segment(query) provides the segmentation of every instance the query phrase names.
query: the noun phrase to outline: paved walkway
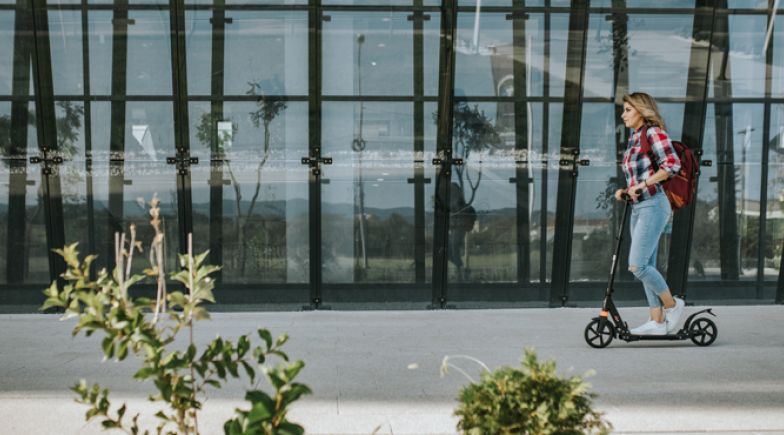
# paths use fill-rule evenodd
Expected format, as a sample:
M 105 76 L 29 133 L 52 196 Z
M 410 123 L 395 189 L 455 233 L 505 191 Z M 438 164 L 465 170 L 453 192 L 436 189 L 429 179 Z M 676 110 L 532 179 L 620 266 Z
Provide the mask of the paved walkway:
M 598 396 L 596 403 L 619 433 L 685 433 L 696 432 L 784 434 L 784 306 L 720 306 L 716 308 L 719 339 L 711 346 L 703 349 L 686 342 L 613 343 L 608 349 L 591 349 L 583 342 L 583 327 L 598 310 L 575 308 L 502 310 L 216 313 L 213 320 L 198 324 L 197 339 L 203 342 L 218 334 L 230 339 L 262 325 L 277 334 L 289 332 L 288 354 L 307 362 L 301 378 L 315 393 L 295 405 L 291 417 L 316 434 L 454 434 L 456 421 L 452 415 L 458 390 L 468 381 L 456 371 L 441 379 L 438 370 L 445 355 L 468 354 L 493 367 L 518 364 L 524 347 L 534 347 L 543 359 L 555 358 L 560 371 L 581 374 L 592 368 L 597 373 L 589 379 Z M 151 386 L 131 380 L 136 363 L 101 362 L 99 338 L 70 337 L 72 322 L 60 323 L 54 315 L 0 315 L 0 434 L 98 434 L 98 427 L 83 423 L 84 406 L 75 403 L 68 387 L 83 377 L 111 388 L 115 403 L 127 399 L 130 408 L 154 409 L 144 400 Z M 222 423 L 241 402 L 245 385 L 236 383 L 210 395 L 200 422 L 204 434 L 220 434 Z M 648 316 L 645 308 L 626 308 L 622 312 L 631 325 L 640 323 Z M 478 368 L 464 361 L 463 366 L 474 376 Z

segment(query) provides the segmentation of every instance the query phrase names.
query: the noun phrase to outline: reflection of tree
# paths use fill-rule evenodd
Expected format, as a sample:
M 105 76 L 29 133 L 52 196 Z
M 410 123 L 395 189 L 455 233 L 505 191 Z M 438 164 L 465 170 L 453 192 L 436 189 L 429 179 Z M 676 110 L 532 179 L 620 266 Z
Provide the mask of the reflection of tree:
M 71 159 L 78 151 L 79 132 L 82 125 L 82 118 L 84 114 L 84 107 L 68 101 L 60 101 L 55 104 L 60 108 L 61 115 L 55 118 L 57 137 L 56 147 L 52 152 L 66 160 Z M 41 212 L 44 208 L 45 194 L 45 180 L 40 181 L 36 193 L 36 205 L 30 216 L 26 216 L 24 222 L 24 251 L 22 255 L 24 263 L 24 270 L 21 276 L 26 278 L 29 270 L 29 255 L 32 242 L 32 230 Z M 22 127 L 12 125 L 11 119 L 7 116 L 0 116 L 0 152 L 4 158 L 9 159 L 26 159 L 27 149 L 19 149 L 12 139 L 12 129 Z M 21 195 L 22 207 L 27 207 L 23 204 L 26 188 L 26 178 L 28 169 L 24 166 L 19 166 L 6 159 L 6 164 L 12 166 L 12 173 L 19 168 L 23 169 L 21 180 L 24 184 L 23 186 L 10 186 L 11 194 Z M 65 177 L 61 184 L 65 186 L 75 186 L 81 178 L 77 173 L 71 171 L 67 173 L 54 172 Z M 36 125 L 34 113 L 27 113 L 27 125 Z M 9 214 L 19 212 L 9 205 Z M 16 255 L 9 251 L 8 256 Z M 66 199 L 71 196 L 63 195 Z
M 61 101 L 57 103 L 62 112 L 62 116 L 56 118 L 57 142 L 57 147 L 56 154 L 62 157 L 66 160 L 72 159 L 78 152 L 79 131 L 82 125 L 81 121 L 84 114 L 84 106 L 80 105 L 75 105 L 68 101 Z M 77 172 L 72 170 L 70 171 L 60 171 L 61 183 L 64 189 L 73 188 L 73 191 L 69 193 L 63 192 L 63 201 L 71 203 L 84 203 L 85 198 L 79 195 L 79 184 L 84 178 Z
M 363 153 L 366 147 L 366 143 L 363 137 L 364 102 L 359 100 L 359 117 L 358 130 L 352 143 L 352 150 L 358 153 L 358 191 L 355 196 L 355 214 L 357 217 L 358 225 L 355 224 L 355 239 L 359 239 L 362 260 L 361 265 L 355 266 L 355 281 L 358 281 L 364 277 L 369 266 L 368 262 L 367 243 L 367 224 L 364 201 L 365 197 L 364 191 L 363 168 Z M 365 35 L 361 33 L 356 36 L 357 44 L 357 66 L 356 71 L 358 91 L 358 96 L 361 100 L 362 94 L 362 70 L 361 59 L 362 47 L 365 41 Z
M 460 102 L 455 106 L 453 121 L 453 131 L 455 156 L 467 163 L 472 152 L 480 152 L 491 147 L 499 147 L 502 143 L 501 138 L 491 120 L 484 112 L 479 110 L 478 105 L 471 107 L 466 102 Z M 459 165 L 454 168 L 458 184 L 465 196 L 467 186 L 470 190 L 470 198 L 466 200 L 466 206 L 472 205 L 482 177 L 482 169 L 481 164 L 476 169 L 477 174 L 475 182 L 472 178 L 467 165 Z
M 458 276 L 461 280 L 467 273 L 468 253 L 465 248 L 468 243 L 468 235 L 476 218 L 476 211 L 472 206 L 482 179 L 482 168 L 481 163 L 475 169 L 465 164 L 452 167 L 455 177 L 450 194 L 450 218 L 452 222 L 450 226 L 449 246 L 450 252 L 449 258 L 458 269 Z M 456 103 L 453 115 L 453 155 L 467 163 L 472 153 L 478 153 L 493 147 L 498 147 L 502 145 L 502 140 L 491 120 L 477 105 L 471 106 L 463 101 Z M 473 170 L 475 175 L 470 174 Z M 464 255 L 464 259 L 459 258 Z M 466 271 L 463 270 L 465 264 Z
M 269 83 L 263 82 L 250 82 L 247 94 L 256 97 L 256 110 L 249 113 L 250 119 L 254 126 L 263 128 L 263 147 L 262 154 L 256 168 L 256 182 L 254 192 L 247 210 L 243 213 L 241 204 L 242 200 L 242 187 L 236 176 L 230 159 L 225 157 L 231 145 L 233 136 L 237 130 L 237 125 L 232 122 L 232 132 L 218 132 L 217 123 L 224 120 L 218 119 L 211 113 L 204 113 L 197 129 L 197 137 L 202 143 L 209 145 L 213 140 L 217 143 L 220 156 L 224 158 L 225 165 L 230 176 L 235 194 L 235 214 L 234 225 L 239 251 L 237 259 L 241 276 L 245 276 L 245 269 L 247 253 L 247 244 L 246 235 L 260 191 L 263 168 L 269 159 L 271 151 L 271 140 L 270 123 L 287 107 L 286 103 L 278 98 L 272 96 L 265 89 L 269 88 Z M 280 86 L 272 86 L 272 90 L 280 90 Z

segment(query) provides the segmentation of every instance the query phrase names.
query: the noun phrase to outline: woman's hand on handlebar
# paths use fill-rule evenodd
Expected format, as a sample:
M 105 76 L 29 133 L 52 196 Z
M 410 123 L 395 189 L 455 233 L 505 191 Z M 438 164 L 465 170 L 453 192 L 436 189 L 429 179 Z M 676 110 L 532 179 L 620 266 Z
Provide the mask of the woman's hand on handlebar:
M 642 183 L 639 184 L 631 187 L 627 189 L 616 189 L 615 196 L 616 200 L 620 201 L 633 200 L 637 198 L 643 191 L 644 188 Z
M 634 201 L 647 187 L 644 183 L 639 183 L 636 185 L 632 186 L 628 188 L 627 192 L 626 192 L 630 199 Z

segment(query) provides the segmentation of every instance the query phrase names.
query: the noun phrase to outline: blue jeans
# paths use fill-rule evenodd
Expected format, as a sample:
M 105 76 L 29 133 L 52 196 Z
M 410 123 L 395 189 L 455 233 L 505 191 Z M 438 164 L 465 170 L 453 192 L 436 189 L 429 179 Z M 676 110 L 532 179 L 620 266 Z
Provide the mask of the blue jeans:
M 641 281 L 644 287 L 647 300 L 650 308 L 662 307 L 662 303 L 658 295 L 670 290 L 664 278 L 656 268 L 656 262 L 659 240 L 668 222 L 672 212 L 669 202 L 664 192 L 660 191 L 651 197 L 643 201 L 632 205 L 631 222 L 631 245 L 629 255 L 629 269 L 637 279 Z

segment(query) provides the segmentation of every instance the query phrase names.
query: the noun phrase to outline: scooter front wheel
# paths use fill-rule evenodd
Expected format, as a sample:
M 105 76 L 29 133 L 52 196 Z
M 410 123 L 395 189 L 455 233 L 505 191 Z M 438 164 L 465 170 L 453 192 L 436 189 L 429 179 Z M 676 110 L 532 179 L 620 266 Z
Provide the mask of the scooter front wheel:
M 594 319 L 586 326 L 584 334 L 585 339 L 588 345 L 595 348 L 603 348 L 609 345 L 612 341 L 614 337 L 614 328 L 611 322 L 605 319 L 597 318 Z
M 717 337 L 717 329 L 716 325 L 712 320 L 705 317 L 701 317 L 694 320 L 689 327 L 689 335 L 691 340 L 698 346 L 707 346 L 713 343 Z

